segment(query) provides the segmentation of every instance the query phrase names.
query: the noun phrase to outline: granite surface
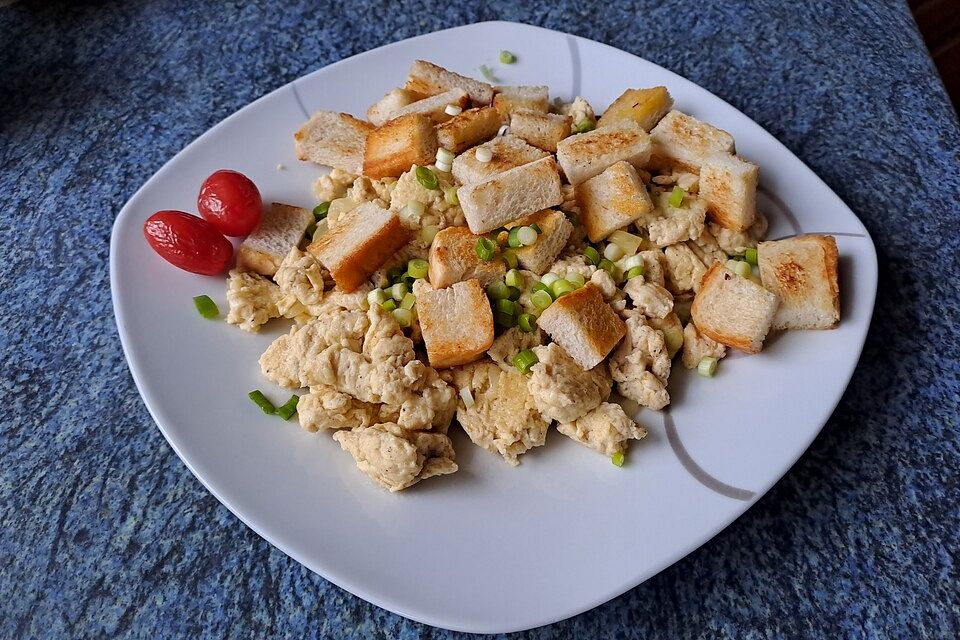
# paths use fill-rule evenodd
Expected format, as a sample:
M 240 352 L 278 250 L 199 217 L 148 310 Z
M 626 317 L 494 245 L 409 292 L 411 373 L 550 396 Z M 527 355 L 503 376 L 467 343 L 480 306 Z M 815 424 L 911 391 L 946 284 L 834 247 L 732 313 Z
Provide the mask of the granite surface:
M 0 10 L 0 235 L 5 267 L 0 274 L 0 392 L 0 637 L 299 637 L 450 638 L 456 636 L 385 612 L 327 583 L 260 539 L 208 494 L 165 443 L 140 401 L 122 354 L 111 310 L 107 262 L 111 223 L 122 205 L 151 174 L 192 139 L 248 102 L 319 66 L 391 41 L 477 20 L 511 19 L 568 31 L 636 53 L 687 77 L 742 109 L 808 163 L 859 215 L 876 241 L 881 266 L 875 317 L 861 363 L 838 409 L 806 455 L 754 508 L 700 550 L 623 596 L 573 619 L 521 635 L 530 638 L 724 637 L 943 638 L 960 636 L 960 490 L 958 278 L 960 271 L 960 128 L 907 9 L 902 2 L 803 2 L 712 0 L 684 4 L 649 0 L 615 6 L 588 0 L 516 2 L 131 2 L 20 2 Z

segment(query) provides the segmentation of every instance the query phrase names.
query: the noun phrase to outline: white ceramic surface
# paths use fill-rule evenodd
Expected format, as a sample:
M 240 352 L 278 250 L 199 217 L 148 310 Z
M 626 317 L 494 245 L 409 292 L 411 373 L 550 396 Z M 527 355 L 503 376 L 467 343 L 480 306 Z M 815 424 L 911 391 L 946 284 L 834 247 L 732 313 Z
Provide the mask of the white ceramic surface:
M 706 542 L 735 519 L 784 474 L 813 440 L 837 404 L 860 355 L 874 304 L 878 269 L 873 244 L 859 220 L 821 180 L 774 138 L 734 108 L 690 82 L 647 61 L 596 42 L 521 24 L 489 22 L 438 32 L 382 47 L 323 68 L 267 95 L 220 123 L 173 158 L 134 195 L 117 217 L 111 242 L 111 281 L 117 324 L 131 371 L 147 407 L 169 443 L 203 484 L 248 526 L 307 567 L 362 598 L 402 615 L 440 627 L 476 632 L 502 632 L 544 625 L 587 610 L 642 582 Z M 759 357 L 732 356 L 722 362 L 716 379 L 703 379 L 677 366 L 669 385 L 674 399 L 668 415 L 644 410 L 638 414 L 651 435 L 631 448 L 624 468 L 554 432 L 515 469 L 476 447 L 454 428 L 460 471 L 392 495 L 370 482 L 327 434 L 311 434 L 260 413 L 245 394 L 258 387 L 278 401 L 290 395 L 261 378 L 256 360 L 272 339 L 286 330 L 278 321 L 258 337 L 197 316 L 190 297 L 208 293 L 226 310 L 224 279 L 195 276 L 169 266 L 149 250 L 140 231 L 145 218 L 158 209 L 194 210 L 200 181 L 217 168 L 242 170 L 258 184 L 265 200 L 313 206 L 310 185 L 323 170 L 295 160 L 291 135 L 314 109 L 334 109 L 362 115 L 369 104 L 400 83 L 416 57 L 477 77 L 479 64 L 488 63 L 503 84 L 548 84 L 553 98 L 582 95 L 602 109 L 626 87 L 667 85 L 679 108 L 732 132 L 739 152 L 762 166 L 762 205 L 771 220 L 770 238 L 811 231 L 836 233 L 841 255 L 842 324 L 832 332 L 793 332 L 772 337 Z M 495 63 L 500 49 L 514 50 L 520 61 L 511 67 Z

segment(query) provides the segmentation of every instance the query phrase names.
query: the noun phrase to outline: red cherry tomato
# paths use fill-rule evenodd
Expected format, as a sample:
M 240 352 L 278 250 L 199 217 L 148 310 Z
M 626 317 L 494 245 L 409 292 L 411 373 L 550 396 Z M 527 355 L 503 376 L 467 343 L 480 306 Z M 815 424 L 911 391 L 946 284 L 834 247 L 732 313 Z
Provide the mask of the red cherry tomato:
M 252 232 L 260 220 L 262 208 L 262 200 L 258 189 L 252 181 L 241 173 L 230 170 L 219 170 L 209 176 L 201 187 L 198 199 L 198 209 L 201 216 L 216 227 L 223 234 L 229 236 L 244 236 Z
M 144 235 L 147 241 L 157 254 L 178 268 L 194 273 L 205 275 L 215 275 L 224 272 L 229 266 L 233 251 L 232 244 L 210 223 L 198 217 L 181 211 L 166 210 L 154 213 L 146 221 L 143 228 Z

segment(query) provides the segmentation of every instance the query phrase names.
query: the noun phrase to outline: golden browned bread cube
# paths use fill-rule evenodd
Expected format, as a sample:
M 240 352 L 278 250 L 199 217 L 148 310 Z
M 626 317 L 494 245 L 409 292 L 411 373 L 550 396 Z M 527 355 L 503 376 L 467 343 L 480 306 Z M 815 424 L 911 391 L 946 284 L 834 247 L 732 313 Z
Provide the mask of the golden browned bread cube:
M 391 120 L 367 134 L 363 166 L 363 174 L 372 178 L 398 177 L 415 165 L 429 165 L 434 161 L 438 147 L 434 125 L 430 117 L 423 114 L 409 114 Z

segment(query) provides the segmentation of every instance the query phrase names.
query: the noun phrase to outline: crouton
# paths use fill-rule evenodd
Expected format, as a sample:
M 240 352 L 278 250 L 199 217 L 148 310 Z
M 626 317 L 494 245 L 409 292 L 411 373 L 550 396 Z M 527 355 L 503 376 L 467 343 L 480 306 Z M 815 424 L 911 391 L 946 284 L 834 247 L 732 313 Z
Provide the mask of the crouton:
M 580 218 L 591 242 L 598 242 L 604 239 L 614 231 L 642 219 L 645 223 L 653 210 L 653 203 L 635 168 L 628 161 L 619 161 L 600 173 L 575 186 L 576 199 L 580 214 Z
M 707 268 L 692 249 L 684 242 L 668 246 L 664 251 L 664 256 L 667 276 L 665 285 L 673 294 L 678 294 L 699 289 L 701 279 Z
M 764 287 L 778 296 L 781 301 L 773 320 L 773 329 L 831 329 L 837 326 L 840 316 L 838 277 L 838 251 L 835 239 L 831 236 L 807 235 L 776 241 L 761 242 L 758 246 L 758 258 L 761 280 Z
M 709 157 L 700 167 L 699 195 L 707 204 L 707 212 L 709 219 L 723 227 L 736 231 L 746 231 L 756 220 L 756 194 L 760 167 L 731 154 L 716 154 Z
M 552 152 L 556 152 L 558 142 L 571 135 L 572 118 L 568 116 L 545 113 L 539 113 L 528 110 L 518 110 L 513 113 L 510 120 L 510 132 L 531 144 L 541 149 Z
M 459 188 L 457 193 L 460 204 L 469 227 L 475 233 L 484 233 L 531 213 L 557 205 L 562 202 L 561 183 L 557 165 L 553 158 L 548 156 L 539 160 L 506 171 L 481 182 Z
M 433 123 L 428 116 L 421 114 L 410 114 L 393 119 L 368 133 L 364 153 L 363 174 L 372 178 L 398 177 L 415 165 L 429 165 L 434 161 L 438 146 Z
M 368 108 L 366 113 L 368 121 L 376 126 L 381 126 L 394 117 L 397 111 L 423 98 L 421 95 L 401 88 L 395 88 L 385 95 L 379 100 Z
M 307 228 L 314 220 L 311 210 L 280 203 L 272 203 L 262 216 L 257 228 L 242 241 L 237 252 L 237 267 L 268 276 L 273 276 L 286 256 L 303 238 Z
M 494 86 L 495 94 L 493 100 L 493 106 L 497 109 L 503 121 L 508 121 L 513 112 L 524 109 L 540 113 L 547 113 L 549 106 L 549 90 L 547 86 Z
M 530 145 L 518 137 L 509 134 L 503 136 L 499 136 L 473 149 L 467 151 L 457 156 L 452 163 L 452 174 L 463 186 L 481 182 L 510 169 L 547 157 L 548 153 Z M 476 159 L 475 150 L 481 147 L 489 149 L 492 154 L 492 159 L 488 162 L 482 162 Z
M 446 368 L 469 363 L 481 358 L 494 341 L 494 328 L 492 311 L 484 289 L 476 279 L 470 279 L 443 289 L 434 289 L 430 284 L 420 280 L 415 283 L 416 306 L 430 366 L 437 368 Z
M 455 116 L 446 122 L 437 126 L 437 137 L 439 146 L 457 154 L 494 136 L 502 124 L 497 110 L 491 107 L 469 109 Z
M 356 207 L 348 218 L 332 230 L 312 242 L 307 249 L 330 273 L 339 288 L 347 293 L 355 290 L 388 259 L 408 242 L 409 234 L 396 213 L 379 207 L 376 203 L 368 202 Z
M 735 152 L 734 140 L 729 133 L 676 110 L 672 110 L 650 131 L 653 145 L 649 167 L 661 170 L 683 170 L 698 174 L 702 164 L 711 156 L 718 153 L 726 153 L 731 154 Z
M 562 211 L 547 209 L 531 215 L 518 221 L 510 226 L 521 226 L 537 224 L 541 230 L 536 243 L 515 250 L 520 266 L 539 275 L 544 274 L 554 262 L 565 246 L 570 235 L 573 230 L 573 225 Z
M 675 207 L 670 204 L 671 192 L 657 192 L 653 198 L 656 205 L 655 217 L 646 225 L 650 241 L 660 247 L 664 247 L 675 243 L 698 239 L 704 232 L 706 220 L 706 203 L 703 199 L 690 195 L 684 196 L 683 200 L 679 207 Z
M 603 299 L 600 289 L 591 283 L 559 298 L 543 312 L 537 324 L 585 370 L 589 370 L 601 363 L 626 333 L 626 326 L 616 313 Z
M 490 105 L 493 99 L 494 91 L 492 85 L 466 77 L 424 60 L 416 60 L 412 65 L 406 81 L 405 89 L 429 96 L 439 94 L 457 88 L 465 90 L 476 107 Z
M 628 120 L 635 122 L 648 133 L 655 126 L 672 107 L 673 101 L 666 87 L 658 86 L 653 88 L 641 89 L 628 89 L 611 104 L 601 116 L 597 123 L 597 128 L 610 127 Z
M 296 152 L 298 159 L 313 162 L 345 171 L 352 174 L 360 174 L 363 164 L 365 139 L 368 133 L 375 128 L 371 124 L 344 113 L 325 111 L 318 111 L 294 135 Z
M 750 353 L 760 353 L 763 342 L 772 324 L 778 305 L 778 297 L 760 285 L 729 270 L 721 262 L 715 262 L 705 274 L 691 308 L 691 315 L 698 331 L 717 342 Z
M 394 111 L 390 119 L 412 114 L 428 115 L 434 123 L 443 123 L 452 117 L 446 113 L 446 107 L 452 105 L 465 109 L 469 104 L 469 98 L 466 92 L 461 89 L 453 89 L 446 92 L 415 101 Z
M 477 240 L 482 236 L 473 235 L 466 227 L 447 227 L 437 233 L 430 248 L 429 257 L 429 280 L 434 287 L 441 289 L 463 280 L 476 279 L 484 287 L 492 282 L 504 278 L 506 269 L 502 260 L 482 261 L 476 253 Z
M 557 146 L 557 158 L 569 182 L 576 185 L 600 173 L 617 162 L 625 160 L 637 168 L 643 168 L 649 159 L 651 147 L 650 135 L 634 122 L 625 122 L 616 126 L 612 126 L 569 137 L 559 142 Z

